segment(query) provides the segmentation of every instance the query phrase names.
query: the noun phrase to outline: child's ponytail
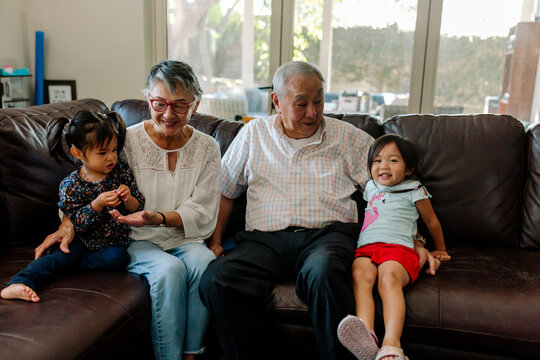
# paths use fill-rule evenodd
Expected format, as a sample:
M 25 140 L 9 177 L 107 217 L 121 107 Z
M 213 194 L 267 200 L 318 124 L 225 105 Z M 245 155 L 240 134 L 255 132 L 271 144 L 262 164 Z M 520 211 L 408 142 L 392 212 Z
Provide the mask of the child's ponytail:
M 117 135 L 117 151 L 119 155 L 120 153 L 123 148 L 125 142 L 126 132 L 126 126 L 124 121 L 120 115 L 118 113 L 114 112 L 110 112 L 106 114 L 107 117 L 112 120 L 113 124 L 116 129 Z
M 105 144 L 113 138 L 117 137 L 117 152 L 119 154 L 125 142 L 126 132 L 126 127 L 124 122 L 120 115 L 114 112 L 110 112 L 106 114 L 85 110 L 81 110 L 74 114 L 73 118 L 69 120 L 66 118 L 59 118 L 52 121 L 47 128 L 47 143 L 50 155 L 59 162 L 63 160 L 73 163 L 77 162 L 66 151 L 66 146 L 69 150 L 72 146 L 84 152 L 91 146 Z M 65 148 L 61 139 L 65 133 Z M 68 125 L 66 130 L 66 124 Z
M 70 140 L 69 128 L 71 125 L 70 120 L 64 117 L 53 119 L 48 125 L 47 128 L 47 132 L 46 136 L 49 153 L 57 162 L 65 161 L 73 163 L 73 159 L 67 154 L 63 145 L 63 141 L 64 130 L 67 123 L 68 127 L 66 135 L 66 141 L 68 149 L 71 145 Z

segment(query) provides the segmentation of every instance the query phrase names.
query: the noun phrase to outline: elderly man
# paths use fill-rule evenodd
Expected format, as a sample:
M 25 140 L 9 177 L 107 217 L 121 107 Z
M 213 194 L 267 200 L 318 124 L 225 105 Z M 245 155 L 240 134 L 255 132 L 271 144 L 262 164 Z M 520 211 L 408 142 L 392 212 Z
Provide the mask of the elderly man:
M 217 227 L 208 245 L 215 253 L 221 251 L 221 238 L 233 208 L 233 201 L 247 189 L 246 229 L 235 236 L 236 248 L 211 263 L 201 279 L 200 294 L 211 315 L 211 320 L 227 359 L 287 359 L 287 348 L 280 340 L 265 310 L 275 282 L 295 279 L 297 296 L 307 304 L 322 360 L 341 359 L 353 356 L 339 344 L 336 333 L 339 321 L 348 314 L 354 312 L 354 298 L 352 290 L 351 268 L 359 230 L 357 206 L 350 196 L 359 187 L 363 187 L 369 177 L 366 167 L 368 150 L 373 140 L 368 134 L 345 122 L 323 116 L 324 96 L 324 79 L 317 68 L 305 62 L 291 62 L 279 67 L 273 78 L 274 90 L 271 97 L 277 111 L 277 115 L 251 120 L 236 137 L 222 160 L 223 186 Z

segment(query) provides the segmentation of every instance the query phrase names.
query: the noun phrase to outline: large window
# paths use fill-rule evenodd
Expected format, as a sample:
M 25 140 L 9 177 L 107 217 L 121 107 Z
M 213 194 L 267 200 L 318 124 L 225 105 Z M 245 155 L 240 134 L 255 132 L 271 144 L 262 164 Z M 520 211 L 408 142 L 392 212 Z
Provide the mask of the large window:
M 404 0 L 400 1 L 388 0 L 350 0 L 334 1 L 310 0 L 296 0 L 295 5 L 294 42 L 294 60 L 305 60 L 319 65 L 327 80 L 326 111 L 354 111 L 369 112 L 386 117 L 391 116 L 390 112 L 406 112 L 408 103 L 415 27 L 417 15 L 417 0 Z
M 526 32 L 525 36 L 535 31 L 537 36 L 540 23 L 532 23 L 532 27 L 523 28 L 523 23 L 534 19 L 532 7 L 527 8 L 527 1 L 489 0 L 478 1 L 462 0 L 443 1 L 438 61 L 435 92 L 435 107 L 458 108 L 460 113 L 500 112 L 508 112 L 509 89 L 508 84 L 503 82 L 506 60 L 506 71 L 510 71 L 512 54 L 514 53 L 515 33 L 516 28 Z M 518 49 L 517 57 L 524 55 L 529 66 L 528 79 L 523 78 L 519 79 L 523 88 L 528 80 L 533 85 L 538 59 L 537 57 L 529 56 L 531 48 L 538 49 L 540 38 L 536 37 L 536 41 L 526 45 L 529 49 Z M 533 86 L 520 96 L 528 96 L 529 107 L 525 114 L 515 110 L 513 115 L 529 121 Z M 527 50 L 527 54 L 519 54 L 522 50 Z M 525 65 L 514 62 L 514 66 Z M 507 83 L 511 79 L 504 79 Z
M 295 0 L 161 0 L 167 2 L 168 57 L 186 61 L 194 67 L 203 85 L 205 96 L 199 110 L 228 118 L 238 115 L 260 115 L 268 112 L 268 88 L 271 84 L 271 73 L 282 63 L 292 60 L 304 60 L 317 64 L 326 79 L 325 111 L 370 112 L 383 120 L 397 113 L 418 112 L 436 113 L 505 112 L 527 121 L 535 108 L 534 100 L 535 78 L 540 40 L 540 23 L 533 23 L 537 0 Z
M 268 100 L 269 70 L 271 0 L 201 1 L 169 0 L 167 8 L 168 16 L 168 58 L 183 60 L 190 64 L 198 75 L 205 94 L 198 111 L 232 119 L 237 115 L 250 115 L 266 114 L 268 110 Z

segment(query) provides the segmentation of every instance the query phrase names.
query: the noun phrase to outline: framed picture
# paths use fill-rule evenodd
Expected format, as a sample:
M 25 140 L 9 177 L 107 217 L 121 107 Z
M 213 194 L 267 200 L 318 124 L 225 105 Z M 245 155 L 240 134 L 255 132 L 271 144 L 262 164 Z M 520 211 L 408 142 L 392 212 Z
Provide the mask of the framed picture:
M 44 80 L 44 104 L 52 103 L 56 103 L 70 101 L 77 99 L 76 92 L 76 84 L 75 80 Z

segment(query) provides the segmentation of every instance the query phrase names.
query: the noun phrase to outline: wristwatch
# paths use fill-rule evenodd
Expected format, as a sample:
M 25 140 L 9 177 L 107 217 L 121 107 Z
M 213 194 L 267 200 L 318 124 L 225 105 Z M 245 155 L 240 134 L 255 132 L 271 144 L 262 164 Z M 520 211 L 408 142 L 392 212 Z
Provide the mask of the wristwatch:
M 162 222 L 162 223 L 155 225 L 158 227 L 166 227 L 166 219 L 165 215 L 161 212 L 156 211 L 157 214 L 161 215 L 163 221 Z
M 414 242 L 415 241 L 418 241 L 424 245 L 424 246 L 426 245 L 426 241 L 424 237 L 418 233 L 413 237 Z

